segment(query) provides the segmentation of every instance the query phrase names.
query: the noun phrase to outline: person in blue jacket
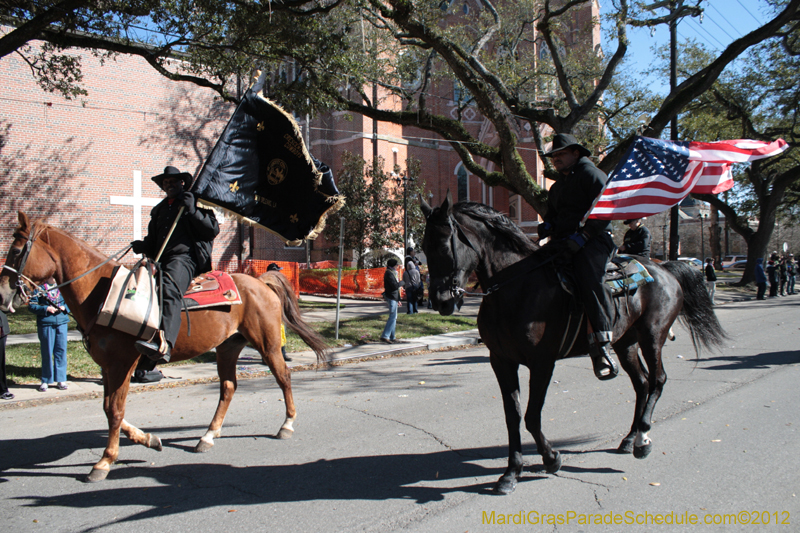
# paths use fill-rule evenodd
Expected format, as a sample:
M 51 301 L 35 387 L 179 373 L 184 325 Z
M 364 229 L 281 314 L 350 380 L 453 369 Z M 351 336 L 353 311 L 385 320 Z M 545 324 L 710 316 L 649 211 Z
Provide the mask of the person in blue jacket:
M 56 287 L 56 281 L 51 277 L 34 295 L 29 305 L 30 310 L 37 316 L 37 327 L 42 359 L 41 385 L 37 389 L 41 392 L 46 392 L 49 385 L 56 383 L 59 390 L 67 390 L 67 337 L 69 317 L 69 309 L 60 292 Z
M 767 278 L 764 270 L 763 263 L 763 258 L 756 258 L 755 275 L 755 279 L 757 287 L 757 300 L 765 300 L 765 295 L 767 282 Z

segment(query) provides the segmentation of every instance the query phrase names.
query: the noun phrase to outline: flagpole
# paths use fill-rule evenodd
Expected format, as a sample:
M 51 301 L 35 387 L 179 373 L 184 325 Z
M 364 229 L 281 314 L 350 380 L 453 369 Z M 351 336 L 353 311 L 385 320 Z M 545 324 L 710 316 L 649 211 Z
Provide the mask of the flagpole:
M 181 205 L 179 209 L 178 213 L 158 253 L 154 260 L 157 264 L 160 258 L 164 251 L 166 246 L 170 239 L 185 208 L 185 205 Z

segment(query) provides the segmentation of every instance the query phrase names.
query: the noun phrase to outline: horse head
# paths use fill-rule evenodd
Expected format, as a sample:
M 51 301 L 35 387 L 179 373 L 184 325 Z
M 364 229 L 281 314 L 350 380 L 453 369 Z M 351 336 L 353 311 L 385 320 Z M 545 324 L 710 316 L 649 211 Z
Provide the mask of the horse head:
M 0 310 L 13 313 L 15 308 L 26 303 L 35 286 L 45 281 L 55 274 L 57 265 L 52 256 L 41 246 L 34 247 L 33 244 L 42 232 L 44 228 L 30 222 L 27 216 L 22 212 L 18 212 L 19 225 L 12 234 L 14 239 L 8 251 L 5 264 L 0 273 Z
M 443 315 L 450 315 L 463 304 L 464 287 L 470 273 L 477 267 L 479 260 L 478 251 L 453 214 L 452 194 L 448 191 L 441 207 L 431 208 L 420 195 L 421 208 L 426 220 L 426 224 L 422 247 L 428 262 L 430 277 L 429 295 L 433 308 Z

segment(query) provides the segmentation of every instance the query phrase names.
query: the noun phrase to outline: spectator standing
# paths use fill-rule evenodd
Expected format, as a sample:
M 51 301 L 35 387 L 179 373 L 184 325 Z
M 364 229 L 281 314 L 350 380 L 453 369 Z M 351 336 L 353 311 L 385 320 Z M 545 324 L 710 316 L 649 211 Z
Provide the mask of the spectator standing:
M 773 252 L 771 255 L 766 268 L 766 272 L 770 287 L 769 297 L 777 297 L 778 293 L 778 265 L 777 267 L 778 256 L 777 252 Z
M 717 279 L 714 266 L 714 262 L 713 258 L 707 258 L 705 267 L 706 287 L 713 304 L 715 305 L 715 285 Z
M 767 280 L 763 265 L 763 258 L 756 258 L 755 275 L 755 279 L 757 287 L 757 300 L 764 300 L 765 296 Z
M 41 392 L 46 392 L 49 385 L 56 383 L 59 390 L 67 390 L 67 347 L 68 317 L 69 309 L 60 292 L 56 287 L 56 281 L 51 277 L 34 295 L 29 306 L 31 311 L 37 316 L 37 327 L 42 360 L 41 386 L 37 389 Z
M 0 399 L 7 400 L 12 400 L 15 396 L 8 389 L 5 362 L 5 350 L 7 338 L 9 331 L 9 325 L 6 315 L 0 310 Z
M 797 268 L 797 265 L 794 260 L 793 254 L 789 254 L 786 264 L 787 274 L 787 294 L 791 295 L 795 294 L 795 289 L 794 291 Z
M 787 256 L 782 256 L 778 264 L 779 280 L 779 292 L 780 296 L 787 296 L 785 291 L 787 280 L 787 266 L 786 264 L 787 260 Z
M 407 251 L 408 255 L 405 258 L 405 269 L 403 275 L 403 279 L 408 309 L 406 313 L 411 314 L 418 313 L 418 303 L 422 290 L 422 286 L 421 275 L 419 267 L 421 263 L 416 257 L 415 251 L 413 247 L 408 247 Z
M 389 307 L 389 316 L 383 332 L 381 336 L 381 341 L 388 343 L 395 343 L 395 337 L 396 323 L 398 306 L 400 299 L 400 293 L 399 289 L 404 285 L 404 282 L 400 281 L 397 274 L 398 262 L 396 259 L 392 258 L 387 261 L 387 267 L 384 276 L 384 297 Z

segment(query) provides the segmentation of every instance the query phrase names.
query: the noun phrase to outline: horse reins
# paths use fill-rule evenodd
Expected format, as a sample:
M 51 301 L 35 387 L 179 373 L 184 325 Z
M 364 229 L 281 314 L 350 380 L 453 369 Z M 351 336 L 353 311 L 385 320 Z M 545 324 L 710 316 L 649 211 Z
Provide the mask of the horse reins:
M 35 291 L 41 290 L 42 287 L 23 274 L 23 272 L 30 254 L 35 237 L 26 237 L 18 232 L 13 235 L 15 238 L 27 239 L 19 266 L 15 269 L 6 263 L 2 268 L 11 271 L 17 275 L 16 290 L 27 300 L 31 299 L 26 290 L 26 285 L 22 281 L 26 281 L 32 285 Z M 91 273 L 113 260 L 121 259 L 133 246 L 129 245 L 108 258 L 104 261 L 92 268 L 76 277 L 50 288 L 49 290 L 59 289 L 78 280 Z M 48 296 L 48 302 L 52 303 Z M 71 313 L 67 313 L 71 316 Z

